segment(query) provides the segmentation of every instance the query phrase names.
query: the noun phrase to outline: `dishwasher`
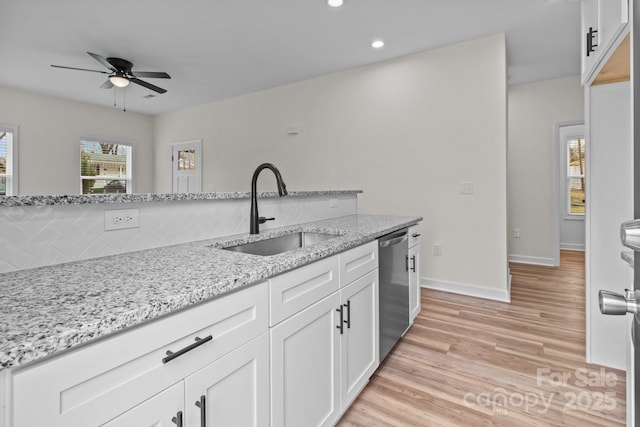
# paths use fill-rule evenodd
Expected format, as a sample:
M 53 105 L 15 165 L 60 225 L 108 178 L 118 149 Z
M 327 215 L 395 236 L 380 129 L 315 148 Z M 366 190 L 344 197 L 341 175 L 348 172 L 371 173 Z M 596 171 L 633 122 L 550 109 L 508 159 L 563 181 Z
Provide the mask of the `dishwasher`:
M 392 348 L 409 327 L 409 277 L 408 254 L 408 229 L 406 228 L 378 238 L 379 250 L 379 341 L 380 361 L 384 360 Z

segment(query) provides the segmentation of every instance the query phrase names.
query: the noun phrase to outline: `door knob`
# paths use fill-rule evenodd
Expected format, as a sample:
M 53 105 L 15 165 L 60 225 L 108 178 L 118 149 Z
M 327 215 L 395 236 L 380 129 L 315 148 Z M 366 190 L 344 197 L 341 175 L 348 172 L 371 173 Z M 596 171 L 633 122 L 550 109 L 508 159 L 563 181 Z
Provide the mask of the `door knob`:
M 625 290 L 625 295 L 603 290 L 599 290 L 599 307 L 602 314 L 609 315 L 624 315 L 628 313 L 640 314 L 640 306 L 637 301 L 635 291 Z
M 635 220 L 628 221 L 621 224 L 620 229 L 620 234 L 621 242 L 624 246 L 636 251 L 640 251 L 640 220 L 634 219 Z

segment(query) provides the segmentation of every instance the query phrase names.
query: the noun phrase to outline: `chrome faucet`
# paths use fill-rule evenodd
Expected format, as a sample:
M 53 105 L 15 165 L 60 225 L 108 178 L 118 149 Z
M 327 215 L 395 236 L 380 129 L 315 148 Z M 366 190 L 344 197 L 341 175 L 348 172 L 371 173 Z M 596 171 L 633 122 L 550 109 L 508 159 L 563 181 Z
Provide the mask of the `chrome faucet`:
M 251 183 L 251 202 L 250 225 L 250 234 L 259 234 L 259 224 L 262 224 L 269 220 L 274 220 L 275 218 L 260 217 L 258 213 L 257 196 L 257 180 L 260 173 L 263 169 L 270 169 L 274 174 L 276 178 L 278 191 L 280 197 L 288 195 L 287 194 L 286 186 L 278 169 L 272 163 L 263 163 L 258 166 L 254 172 Z

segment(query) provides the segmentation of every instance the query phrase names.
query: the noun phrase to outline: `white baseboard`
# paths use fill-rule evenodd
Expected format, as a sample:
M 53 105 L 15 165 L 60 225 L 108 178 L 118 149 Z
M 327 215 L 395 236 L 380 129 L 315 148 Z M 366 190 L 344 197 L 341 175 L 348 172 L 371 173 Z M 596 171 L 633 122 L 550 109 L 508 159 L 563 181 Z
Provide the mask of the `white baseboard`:
M 560 249 L 563 250 L 581 251 L 585 251 L 585 245 L 583 244 L 562 243 L 560 243 L 560 244 Z
M 548 258 L 527 256 L 510 254 L 509 257 L 509 262 L 532 264 L 546 266 L 558 266 L 556 262 L 553 258 Z
M 469 296 L 476 297 L 504 302 L 510 302 L 510 293 L 509 289 L 505 290 L 494 289 L 490 289 L 476 285 L 467 284 L 424 278 L 420 278 L 421 287 L 455 293 Z

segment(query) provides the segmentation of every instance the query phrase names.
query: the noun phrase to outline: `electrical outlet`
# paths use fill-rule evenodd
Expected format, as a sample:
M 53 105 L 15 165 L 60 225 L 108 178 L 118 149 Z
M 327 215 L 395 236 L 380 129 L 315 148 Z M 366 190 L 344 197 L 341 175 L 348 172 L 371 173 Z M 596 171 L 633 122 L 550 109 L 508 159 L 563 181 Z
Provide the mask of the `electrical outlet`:
M 124 229 L 135 228 L 139 227 L 139 209 L 128 209 L 126 210 L 105 210 L 105 231 Z
M 442 248 L 440 244 L 434 244 L 433 247 L 433 252 L 434 256 L 442 256 Z
M 520 229 L 518 228 L 514 228 L 513 231 L 513 237 L 516 238 L 520 238 Z

